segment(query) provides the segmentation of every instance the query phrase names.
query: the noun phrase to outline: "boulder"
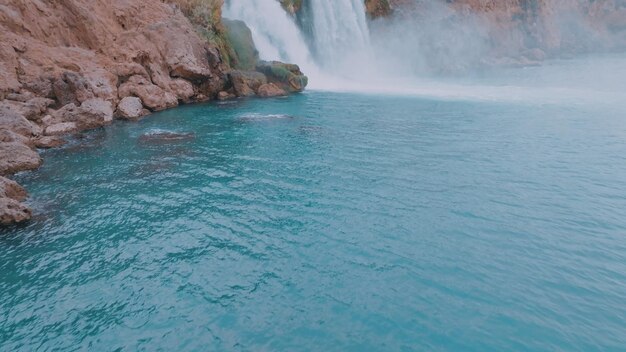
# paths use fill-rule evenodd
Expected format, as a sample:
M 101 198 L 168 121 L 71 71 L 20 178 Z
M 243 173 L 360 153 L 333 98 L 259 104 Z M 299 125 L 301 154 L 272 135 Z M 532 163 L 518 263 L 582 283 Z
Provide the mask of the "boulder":
M 117 107 L 116 116 L 123 119 L 135 120 L 143 116 L 143 105 L 141 99 L 136 97 L 124 97 L 120 102 Z
M 33 133 L 33 126 L 24 116 L 5 106 L 0 106 L 0 125 L 3 129 L 7 129 L 19 134 L 30 137 Z
M 80 115 L 76 119 L 77 126 L 81 129 L 93 128 L 102 126 L 111 123 L 113 119 L 113 110 L 111 102 L 97 98 L 95 99 L 89 99 L 83 102 L 80 107 Z
M 11 130 L 6 129 L 2 127 L 0 127 L 0 143 L 20 143 L 28 145 L 30 142 L 30 138 L 20 134 L 16 133 Z
M 38 153 L 25 144 L 17 142 L 10 142 L 8 143 L 0 143 L 0 175 L 5 175 L 27 170 L 33 170 L 39 167 L 42 161 Z
M 62 123 L 52 124 L 46 128 L 44 134 L 48 136 L 62 135 L 68 133 L 75 132 L 77 129 L 76 123 L 72 122 L 64 122 Z
M 110 102 L 97 98 L 85 100 L 78 108 L 75 104 L 71 103 L 64 106 L 52 114 L 55 121 L 67 122 L 71 122 L 75 124 L 75 128 L 81 130 L 96 128 L 110 123 L 113 119 L 113 110 Z M 45 129 L 47 134 L 51 134 L 48 131 L 51 126 Z
M 0 198 L 10 198 L 19 201 L 24 201 L 28 195 L 25 189 L 16 182 L 7 178 L 0 176 Z
M 30 219 L 32 215 L 31 210 L 20 202 L 26 199 L 28 195 L 25 189 L 15 182 L 0 175 L 0 225 L 9 225 L 19 223 Z
M 218 93 L 217 98 L 218 100 L 222 101 L 232 99 L 237 97 L 233 94 L 226 91 L 222 91 Z
M 149 109 L 155 111 L 163 110 L 169 108 L 174 107 L 178 105 L 178 99 L 171 93 L 166 91 L 150 82 L 143 76 L 136 75 L 131 77 L 128 81 L 122 84 L 119 88 L 118 93 L 120 98 L 123 98 L 132 96 L 139 97 L 145 106 Z
M 56 136 L 43 136 L 34 140 L 34 145 L 36 148 L 45 149 L 56 148 L 64 145 L 67 142 L 62 137 Z
M 259 72 L 251 71 L 244 71 L 234 70 L 229 73 L 229 76 L 235 95 L 240 97 L 253 96 L 260 86 L 267 83 L 267 77 L 263 74 Z
M 266 76 L 268 81 L 275 84 L 287 92 L 300 92 L 304 90 L 308 83 L 308 77 L 302 73 L 298 65 L 284 63 L 276 61 L 260 61 L 256 67 L 257 71 L 262 73 Z
M 30 209 L 20 202 L 10 198 L 0 198 L 0 225 L 6 226 L 21 223 L 30 220 L 32 216 L 32 212 Z
M 279 87 L 273 83 L 269 83 L 263 85 L 258 88 L 257 95 L 264 98 L 271 97 L 283 96 L 287 95 L 287 92 Z

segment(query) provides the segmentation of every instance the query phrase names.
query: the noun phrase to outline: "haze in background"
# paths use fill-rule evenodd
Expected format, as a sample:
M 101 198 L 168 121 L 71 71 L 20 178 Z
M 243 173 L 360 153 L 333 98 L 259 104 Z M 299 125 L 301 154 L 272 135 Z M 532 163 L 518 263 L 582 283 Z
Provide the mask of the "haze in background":
M 589 55 L 608 49 L 620 38 L 618 33 L 596 32 L 574 7 L 554 12 L 532 27 L 498 29 L 485 17 L 455 8 L 446 2 L 416 0 L 392 17 L 368 22 L 362 0 L 322 0 L 305 2 L 297 20 L 286 13 L 275 0 L 239 0 L 227 2 L 225 16 L 245 21 L 252 31 L 262 59 L 276 59 L 299 64 L 310 79 L 310 89 L 425 96 L 449 99 L 493 100 L 549 103 L 596 103 L 618 105 L 625 100 L 626 62 L 620 55 L 600 58 Z M 552 58 L 572 57 L 574 52 L 586 55 L 574 61 L 542 61 L 547 54 Z M 555 33 L 561 36 L 558 47 L 551 42 Z M 551 47 L 544 51 L 538 47 Z

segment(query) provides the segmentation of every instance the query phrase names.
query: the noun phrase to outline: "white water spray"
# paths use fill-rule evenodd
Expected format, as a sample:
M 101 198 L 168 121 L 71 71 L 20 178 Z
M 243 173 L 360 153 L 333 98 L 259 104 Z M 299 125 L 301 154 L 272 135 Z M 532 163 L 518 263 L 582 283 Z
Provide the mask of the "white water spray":
M 311 19 L 312 42 L 314 47 L 314 54 L 319 64 L 325 69 L 335 74 L 346 74 L 351 75 L 357 69 L 361 68 L 362 64 L 370 61 L 371 53 L 370 37 L 364 4 L 364 0 L 315 0 L 308 3 Z
M 309 75 L 314 74 L 319 71 L 314 62 L 310 51 L 299 29 L 293 19 L 284 11 L 276 0 L 232 0 L 226 2 L 224 17 L 244 21 L 250 29 L 261 60 L 277 60 L 290 63 L 296 63 Z

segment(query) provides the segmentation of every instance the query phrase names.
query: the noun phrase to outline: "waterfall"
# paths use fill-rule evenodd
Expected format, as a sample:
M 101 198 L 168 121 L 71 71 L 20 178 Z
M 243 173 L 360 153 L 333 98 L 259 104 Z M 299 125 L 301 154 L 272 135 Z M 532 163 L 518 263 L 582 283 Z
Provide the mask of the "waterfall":
M 253 39 L 262 60 L 277 60 L 298 64 L 309 77 L 309 88 L 327 88 L 345 86 L 346 82 L 343 78 L 363 77 L 363 72 L 372 72 L 367 65 L 370 61 L 370 38 L 363 0 L 307 0 L 300 16 L 304 31 L 298 25 L 295 19 L 285 11 L 277 0 L 227 0 L 224 10 L 225 17 L 244 21 L 252 31 Z
M 224 12 L 224 17 L 244 21 L 251 30 L 253 38 L 261 59 L 266 60 L 278 60 L 300 65 L 304 72 L 310 75 L 318 71 L 313 61 L 311 53 L 301 32 L 295 22 L 282 8 L 277 0 L 227 0 Z
M 314 53 L 316 60 L 324 69 L 332 71 L 336 74 L 343 73 L 349 75 L 354 69 L 370 59 L 371 44 L 365 8 L 363 0 L 312 0 L 305 3 L 305 16 L 310 17 L 307 20 Z

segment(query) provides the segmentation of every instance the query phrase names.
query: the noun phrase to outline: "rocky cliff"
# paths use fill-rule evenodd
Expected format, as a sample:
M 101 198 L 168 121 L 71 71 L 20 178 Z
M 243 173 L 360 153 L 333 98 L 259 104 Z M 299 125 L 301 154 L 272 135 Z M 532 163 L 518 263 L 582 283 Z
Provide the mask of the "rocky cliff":
M 513 63 L 524 63 L 540 61 L 546 57 L 568 56 L 574 54 L 592 52 L 604 52 L 622 50 L 626 49 L 626 0 L 443 0 L 439 1 L 423 0 L 365 0 L 373 5 L 367 7 L 372 18 L 411 16 L 412 21 L 423 21 L 428 26 L 434 26 L 432 18 L 437 18 L 444 29 L 452 24 L 466 23 L 473 30 L 472 35 L 478 37 L 476 41 L 487 46 L 488 52 L 482 53 L 483 59 L 490 60 L 489 64 L 498 64 L 497 59 L 508 58 Z
M 60 146 L 64 143 L 63 135 L 108 124 L 115 118 L 135 119 L 152 112 L 174 107 L 180 104 L 246 95 L 273 96 L 304 89 L 306 82 L 297 68 L 290 71 L 291 76 L 277 77 L 257 72 L 261 83 L 250 90 L 242 91 L 242 85 L 249 89 L 246 79 L 233 80 L 239 74 L 230 67 L 237 62 L 237 52 L 228 40 L 228 30 L 221 22 L 221 8 L 224 0 L 28 0 L 1 0 L 0 5 L 0 127 L 0 225 L 22 221 L 30 218 L 30 210 L 21 203 L 25 198 L 25 190 L 4 177 L 19 171 L 35 169 L 42 163 L 36 149 Z M 269 64 L 260 64 L 259 70 L 265 70 Z M 257 69 L 255 62 L 251 70 Z

